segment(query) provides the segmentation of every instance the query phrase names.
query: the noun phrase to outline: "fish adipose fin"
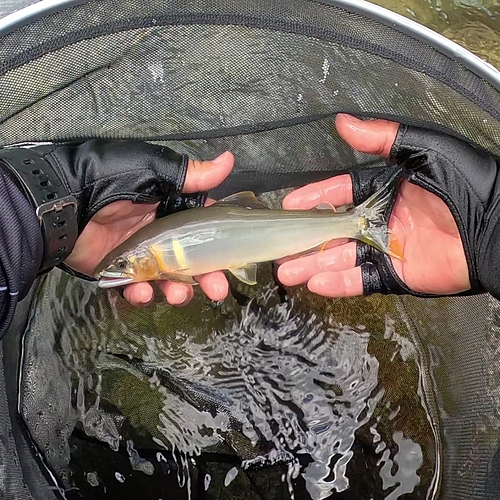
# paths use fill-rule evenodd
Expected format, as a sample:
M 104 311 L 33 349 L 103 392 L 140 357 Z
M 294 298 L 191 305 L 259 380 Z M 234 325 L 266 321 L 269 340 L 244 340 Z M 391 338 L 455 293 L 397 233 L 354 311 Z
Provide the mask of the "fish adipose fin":
M 403 245 L 388 227 L 388 222 L 393 203 L 397 194 L 397 190 L 404 174 L 404 169 L 395 169 L 394 175 L 377 191 L 364 202 L 359 205 L 355 208 L 354 212 L 359 218 L 359 224 L 360 232 L 356 238 L 399 260 L 405 261 L 403 254 Z
M 238 268 L 231 268 L 227 270 L 238 279 L 244 283 L 249 285 L 253 285 L 257 284 L 257 264 L 248 264 L 247 266 Z
M 314 210 L 329 210 L 335 212 L 336 212 L 336 210 L 334 206 L 331 203 L 327 202 L 323 202 L 314 207 Z
M 244 191 L 242 192 L 236 193 L 219 200 L 213 206 L 225 206 L 229 205 L 241 207 L 245 207 L 249 209 L 270 209 L 260 202 L 252 191 Z

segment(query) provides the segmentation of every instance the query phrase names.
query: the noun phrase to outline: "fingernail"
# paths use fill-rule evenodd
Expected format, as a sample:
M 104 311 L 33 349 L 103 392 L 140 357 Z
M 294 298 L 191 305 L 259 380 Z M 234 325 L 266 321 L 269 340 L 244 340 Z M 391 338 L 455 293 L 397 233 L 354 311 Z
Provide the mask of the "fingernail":
M 323 282 L 318 283 L 317 280 L 312 279 L 307 283 L 307 287 L 310 292 L 318 294 L 322 290 L 323 290 L 325 286 Z
M 300 200 L 292 197 L 288 197 L 283 199 L 282 205 L 285 210 L 289 209 L 288 210 L 296 208 L 299 203 Z
M 152 299 L 152 295 L 151 291 L 145 290 L 140 290 L 140 294 L 139 301 L 140 303 L 145 304 L 151 301 Z
M 309 280 L 308 285 L 309 290 L 314 292 L 327 286 L 331 284 L 330 283 L 328 279 L 323 275 L 316 275 Z
M 228 151 L 226 151 L 214 159 L 212 161 L 213 164 L 220 164 L 225 162 L 226 160 L 227 162 Z
M 283 204 L 282 202 L 283 209 L 288 210 L 302 209 L 303 201 L 304 201 L 303 197 L 291 194 L 287 197 L 283 199 Z
M 180 291 L 176 293 L 176 301 L 178 306 L 182 306 L 186 304 L 189 300 L 189 295 L 187 291 L 188 290 L 183 290 L 182 292 Z
M 213 283 L 212 287 L 213 291 L 217 294 L 222 294 L 226 292 L 227 288 L 227 287 L 226 283 L 221 281 L 222 282 L 217 282 Z
M 356 123 L 360 121 L 360 120 L 353 116 L 348 114 L 340 113 L 339 112 L 338 116 L 342 116 L 345 120 L 352 123 Z
M 279 273 L 283 276 L 281 277 L 286 278 L 287 281 L 295 282 L 303 271 L 303 267 L 295 267 L 289 266 L 291 267 L 286 267 L 283 269 L 282 267 L 281 273 Z

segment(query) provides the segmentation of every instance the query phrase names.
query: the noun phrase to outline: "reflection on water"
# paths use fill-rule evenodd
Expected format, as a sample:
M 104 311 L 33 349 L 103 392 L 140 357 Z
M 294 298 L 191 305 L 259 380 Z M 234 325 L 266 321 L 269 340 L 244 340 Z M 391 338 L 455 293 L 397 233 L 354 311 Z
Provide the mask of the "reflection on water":
M 344 323 L 342 309 L 336 314 L 297 296 L 285 301 L 264 267 L 254 299 L 249 300 L 244 289 L 235 294 L 242 304 L 233 299 L 215 307 L 199 295 L 192 305 L 178 310 L 160 301 L 147 310 L 134 310 L 113 292 L 94 294 L 96 287 L 55 272 L 47 277 L 38 300 L 37 312 L 25 339 L 26 356 L 21 410 L 36 440 L 67 487 L 77 487 L 89 498 L 133 498 L 139 489 L 144 500 L 160 498 L 169 490 L 169 498 L 222 498 L 268 499 L 291 498 L 319 500 L 327 498 L 378 499 L 421 499 L 435 487 L 436 446 L 425 401 L 419 393 L 418 354 L 396 309 L 380 303 L 366 307 L 368 324 Z M 310 313 L 301 312 L 300 302 Z
M 398 13 L 434 30 L 469 50 L 500 70 L 500 3 L 495 0 L 371 0 L 371 2 Z

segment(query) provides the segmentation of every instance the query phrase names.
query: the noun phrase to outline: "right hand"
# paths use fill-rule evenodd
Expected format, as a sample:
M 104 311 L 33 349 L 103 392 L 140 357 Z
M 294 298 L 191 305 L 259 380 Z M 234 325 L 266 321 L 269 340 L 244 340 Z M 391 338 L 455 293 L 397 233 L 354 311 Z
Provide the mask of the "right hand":
M 64 263 L 74 271 L 90 276 L 95 267 L 108 253 L 138 230 L 155 220 L 158 203 L 134 203 L 130 200 L 118 200 L 110 203 L 102 208 L 89 220 L 78 239 L 72 253 Z M 207 191 L 216 187 L 227 177 L 234 165 L 234 156 L 228 152 L 213 161 L 205 161 L 187 160 L 185 175 L 179 175 L 182 193 L 189 195 Z M 218 301 L 224 299 L 228 293 L 228 281 L 221 270 L 201 276 L 194 277 L 201 289 L 211 300 Z M 190 302 L 194 295 L 194 290 L 192 285 L 163 280 L 155 282 L 169 304 L 180 307 Z M 137 307 L 147 307 L 154 299 L 153 287 L 147 282 L 129 284 L 123 288 L 123 297 L 131 304 Z M 131 162 L 138 157 L 149 158 L 146 151 L 141 149 L 142 143 L 138 143 L 130 157 Z M 176 165 L 172 162 L 162 161 L 160 156 L 159 165 L 163 172 L 173 171 L 174 175 Z M 145 174 L 139 170 L 136 175 L 144 182 Z M 205 206 L 216 202 L 207 197 Z M 204 200 L 196 198 L 196 205 Z M 130 175 L 136 173 L 130 168 Z M 112 185 L 112 180 L 107 181 Z M 139 160 L 135 164 L 140 165 Z
M 498 169 L 493 156 L 481 152 L 452 137 L 418 128 L 400 126 L 396 123 L 383 120 L 363 121 L 347 115 L 338 115 L 336 125 L 339 133 L 350 145 L 363 152 L 382 155 L 410 166 L 418 158 L 426 164 L 428 172 L 413 172 L 402 184 L 390 217 L 389 226 L 402 243 L 405 262 L 394 260 L 360 242 L 333 242 L 333 247 L 312 255 L 294 259 L 283 259 L 277 275 L 284 285 L 291 286 L 306 283 L 312 292 L 329 297 L 340 297 L 376 293 L 392 293 L 425 296 L 464 294 L 488 291 L 494 295 L 500 293 L 500 270 L 496 264 L 493 248 L 500 249 L 500 229 L 496 225 L 500 211 L 496 205 L 500 198 L 500 191 L 496 183 Z M 350 203 L 360 204 L 379 187 L 392 166 L 380 169 L 356 170 L 298 189 L 286 197 L 283 204 L 286 209 L 309 209 L 322 202 L 338 205 Z

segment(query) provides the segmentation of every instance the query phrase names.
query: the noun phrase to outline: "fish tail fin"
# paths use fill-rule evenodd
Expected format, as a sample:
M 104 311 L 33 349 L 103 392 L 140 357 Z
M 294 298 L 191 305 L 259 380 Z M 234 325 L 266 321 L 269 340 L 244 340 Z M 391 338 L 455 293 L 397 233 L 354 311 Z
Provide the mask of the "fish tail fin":
M 405 261 L 403 254 L 403 246 L 401 242 L 388 227 L 388 223 L 390 214 L 390 209 L 397 193 L 397 189 L 403 176 L 403 169 L 395 169 L 394 173 L 382 187 L 361 204 L 357 206 L 354 212 L 358 218 L 359 232 L 356 238 L 397 259 Z

